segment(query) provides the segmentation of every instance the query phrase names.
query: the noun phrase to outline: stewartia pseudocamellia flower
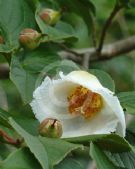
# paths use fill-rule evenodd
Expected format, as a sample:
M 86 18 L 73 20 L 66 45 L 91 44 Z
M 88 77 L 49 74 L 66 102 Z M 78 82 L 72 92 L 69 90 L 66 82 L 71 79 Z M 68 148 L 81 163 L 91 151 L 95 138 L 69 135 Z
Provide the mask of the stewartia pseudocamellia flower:
M 60 74 L 60 78 L 56 80 L 46 77 L 40 86 L 34 91 L 33 98 L 34 98 L 31 104 L 34 113 L 36 117 L 42 124 L 45 119 L 57 119 L 61 123 L 63 133 L 61 138 L 77 137 L 89 135 L 100 134 L 107 134 L 112 132 L 116 132 L 119 135 L 123 137 L 125 136 L 125 119 L 123 110 L 121 106 L 117 97 L 108 89 L 102 86 L 98 79 L 93 75 L 87 72 L 83 71 L 74 71 L 65 76 L 61 71 Z

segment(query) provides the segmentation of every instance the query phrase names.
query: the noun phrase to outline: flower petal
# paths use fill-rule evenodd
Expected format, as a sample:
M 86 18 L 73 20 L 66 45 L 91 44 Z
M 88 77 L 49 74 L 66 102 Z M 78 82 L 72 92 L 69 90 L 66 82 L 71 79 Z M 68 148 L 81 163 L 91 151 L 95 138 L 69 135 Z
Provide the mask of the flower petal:
M 63 100 L 60 100 L 58 99 L 62 97 L 56 97 L 58 96 L 56 95 L 61 96 L 59 90 L 58 88 L 57 90 L 57 86 L 59 86 L 59 83 L 54 87 L 53 81 L 48 77 L 45 78 L 45 79 L 39 87 L 34 91 L 33 96 L 34 99 L 33 100 L 30 104 L 35 115 L 37 119 L 41 122 L 46 118 L 53 118 L 60 119 L 75 118 L 72 116 L 71 118 L 71 116 L 68 112 L 67 105 L 67 101 L 64 106 L 63 104 L 64 104 Z M 65 83 L 66 84 L 68 84 L 60 81 L 64 88 Z M 56 81 L 59 82 L 59 81 L 60 80 Z
M 62 72 L 60 72 L 60 76 L 63 80 L 70 81 L 70 82 L 78 84 L 83 86 L 93 91 L 95 91 L 99 89 L 103 89 L 103 88 L 107 90 L 110 94 L 111 93 L 113 92 L 108 89 L 103 87 L 99 81 L 96 77 L 96 76 L 93 75 L 85 71 L 72 71 L 72 72 L 65 76 Z
M 125 137 L 125 133 L 126 125 L 124 113 L 119 101 L 117 97 L 112 95 L 113 94 L 110 94 L 107 92 L 103 90 L 99 90 L 101 91 L 98 91 L 102 96 L 105 100 L 109 106 L 113 111 L 116 115 L 118 119 L 119 122 L 118 123 L 116 132 L 120 135 L 120 136 Z
M 112 110 L 108 111 L 109 109 L 109 107 L 106 103 L 105 106 L 102 110 L 102 111 L 97 114 L 96 116 L 89 120 L 84 119 L 83 117 L 79 117 L 79 115 L 77 118 L 65 120 L 61 121 L 63 125 L 63 138 L 76 137 L 88 135 L 101 134 L 107 134 L 116 131 L 116 127 L 118 122 L 118 118 L 117 117 Z

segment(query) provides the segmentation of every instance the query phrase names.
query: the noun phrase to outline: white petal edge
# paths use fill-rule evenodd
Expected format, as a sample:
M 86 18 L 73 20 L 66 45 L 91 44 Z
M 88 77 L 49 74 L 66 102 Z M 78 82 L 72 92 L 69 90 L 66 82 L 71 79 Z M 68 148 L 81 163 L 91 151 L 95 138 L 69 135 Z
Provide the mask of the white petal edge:
M 61 72 L 59 73 L 61 78 L 64 80 L 73 82 L 74 83 L 79 84 L 87 88 L 92 90 L 93 91 L 100 90 L 98 89 L 103 89 L 112 94 L 113 94 L 113 92 L 106 88 L 102 86 L 102 85 L 98 79 L 97 78 L 97 77 L 92 74 L 89 73 L 85 71 L 73 71 L 67 75 L 64 75 L 63 72 Z
M 31 103 L 30 104 L 34 113 L 36 118 L 41 122 L 45 119 L 48 118 L 65 119 L 70 118 L 75 118 L 75 116 L 73 116 L 71 117 L 70 114 L 66 113 L 61 113 L 62 111 L 66 112 L 68 111 L 64 109 L 66 108 L 59 105 L 58 106 L 55 100 L 56 98 L 52 96 L 53 95 L 49 92 L 53 89 L 50 88 L 53 86 L 53 80 L 52 80 L 48 77 L 45 78 L 45 79 L 39 87 L 37 87 L 33 94 L 33 99 Z M 58 81 L 59 83 L 59 80 Z M 60 81 L 61 83 L 61 80 Z
M 90 120 L 86 120 L 82 117 L 78 117 L 75 119 L 71 119 L 64 121 L 66 120 L 61 121 L 63 125 L 63 133 L 62 138 L 66 138 L 77 137 L 89 135 L 100 134 L 108 134 L 112 132 L 115 132 L 117 127 L 118 121 L 118 119 L 116 115 L 111 111 L 108 112 L 109 106 L 105 104 L 106 105 L 102 111 L 97 114 L 94 118 Z
M 99 90 L 101 91 L 98 91 L 102 96 L 105 100 L 116 115 L 119 121 L 118 123 L 117 130 L 116 129 L 117 134 L 118 134 L 123 137 L 125 137 L 126 125 L 124 113 L 119 101 L 117 97 L 118 96 L 114 96 L 110 94 L 103 90 Z
M 65 77 L 61 71 L 60 74 L 60 75 L 62 79 L 68 80 L 72 82 L 77 83 L 83 86 L 88 88 L 89 89 L 102 95 L 102 96 L 109 105 L 110 107 L 116 115 L 118 119 L 119 122 L 118 123 L 117 129 L 116 131 L 120 136 L 125 137 L 125 134 L 126 124 L 123 110 L 121 106 L 117 97 L 115 96 L 113 96 L 113 92 L 106 88 L 102 86 L 98 79 L 93 75 L 87 72 L 83 71 L 73 71 L 66 76 Z

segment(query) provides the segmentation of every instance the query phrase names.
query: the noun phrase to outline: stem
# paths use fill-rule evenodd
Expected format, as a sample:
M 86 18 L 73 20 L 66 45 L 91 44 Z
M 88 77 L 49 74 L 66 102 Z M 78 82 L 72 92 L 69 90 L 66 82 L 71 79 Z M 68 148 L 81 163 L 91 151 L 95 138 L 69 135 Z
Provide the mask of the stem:
M 57 123 L 57 119 L 54 119 L 53 123 L 51 124 L 51 128 L 54 128 L 55 126 L 56 121 Z
M 15 140 L 9 136 L 8 137 L 7 133 L 5 133 L 1 128 L 0 130 L 0 137 L 1 135 L 4 139 L 4 141 L 5 143 L 13 145 L 17 147 L 21 144 L 21 141 L 17 139 L 18 140 Z
M 112 21 L 116 15 L 120 10 L 121 8 L 122 10 L 122 6 L 120 6 L 117 4 L 116 4 L 113 9 L 113 10 L 110 15 L 108 19 L 106 21 L 104 26 L 103 27 L 102 32 L 101 30 L 101 35 L 98 48 L 97 49 L 97 53 L 99 57 L 101 55 L 101 53 L 103 46 L 107 31 L 112 22 Z
M 86 70 L 90 67 L 89 66 L 90 57 L 89 53 L 87 53 L 83 56 L 82 65 Z
M 64 51 L 68 52 L 74 55 L 79 57 L 83 55 L 81 54 L 80 54 L 69 48 L 65 45 L 63 44 L 59 44 L 60 47 L 64 49 Z

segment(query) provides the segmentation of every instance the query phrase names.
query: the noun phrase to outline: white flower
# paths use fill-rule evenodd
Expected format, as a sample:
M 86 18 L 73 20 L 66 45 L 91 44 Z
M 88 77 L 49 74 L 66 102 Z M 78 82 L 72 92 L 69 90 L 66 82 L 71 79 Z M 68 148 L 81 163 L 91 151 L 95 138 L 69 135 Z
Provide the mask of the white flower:
M 58 119 L 61 123 L 63 128 L 63 133 L 62 138 L 76 137 L 88 135 L 99 134 L 107 134 L 112 132 L 116 132 L 119 135 L 123 137 L 125 136 L 125 119 L 123 110 L 121 106 L 117 97 L 113 95 L 113 93 L 108 89 L 102 86 L 98 79 L 93 75 L 87 72 L 83 71 L 74 71 L 65 76 L 61 71 L 59 80 L 52 80 L 47 76 L 40 86 L 35 90 L 33 95 L 34 99 L 30 104 L 37 119 L 41 122 L 45 119 L 50 118 L 54 118 Z

